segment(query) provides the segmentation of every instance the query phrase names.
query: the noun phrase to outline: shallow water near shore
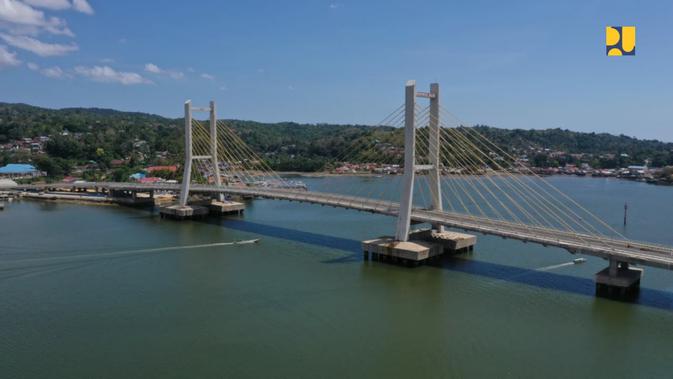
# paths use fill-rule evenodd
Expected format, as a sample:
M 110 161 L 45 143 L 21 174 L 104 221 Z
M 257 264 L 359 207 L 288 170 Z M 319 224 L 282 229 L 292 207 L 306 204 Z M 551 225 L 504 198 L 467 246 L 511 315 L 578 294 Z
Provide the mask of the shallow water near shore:
M 562 250 L 479 235 L 475 252 L 413 269 L 362 260 L 359 241 L 394 232 L 394 218 L 310 205 L 268 200 L 249 201 L 244 216 L 188 222 L 163 221 L 155 212 L 127 208 L 24 201 L 11 203 L 0 215 L 0 377 L 17 378 L 66 377 L 70 378 L 221 377 L 614 377 L 670 377 L 673 366 L 673 272 L 645 267 L 641 295 L 635 304 L 594 298 L 593 275 L 606 266 L 606 261 L 588 256 L 585 264 L 563 265 L 577 257 Z M 602 178 L 549 177 L 550 181 L 630 238 L 673 245 L 673 188 Z M 313 190 L 360 186 L 370 193 L 388 185 L 389 177 L 329 177 L 301 179 Z M 624 201 L 629 203 L 629 223 L 625 229 L 622 225 Z M 258 244 L 228 245 L 223 243 L 261 238 Z

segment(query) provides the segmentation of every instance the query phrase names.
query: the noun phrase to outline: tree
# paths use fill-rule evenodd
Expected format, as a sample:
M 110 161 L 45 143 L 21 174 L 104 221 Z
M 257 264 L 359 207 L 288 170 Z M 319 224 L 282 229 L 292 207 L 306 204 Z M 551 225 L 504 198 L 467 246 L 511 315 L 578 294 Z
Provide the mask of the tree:
M 62 177 L 70 172 L 71 168 L 70 163 L 66 160 L 59 158 L 51 158 L 46 156 L 42 156 L 35 159 L 34 162 L 37 169 L 41 171 L 45 171 L 49 177 L 56 178 Z

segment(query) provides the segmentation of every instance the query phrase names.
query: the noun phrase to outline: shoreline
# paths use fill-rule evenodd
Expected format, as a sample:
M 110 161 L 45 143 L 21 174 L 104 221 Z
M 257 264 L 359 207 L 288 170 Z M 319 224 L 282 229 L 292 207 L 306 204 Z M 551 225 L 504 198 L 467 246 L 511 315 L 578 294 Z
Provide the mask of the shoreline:
M 282 177 L 316 178 L 339 177 L 375 177 L 398 176 L 403 176 L 400 174 L 391 175 L 389 174 L 363 173 L 356 173 L 340 174 L 328 172 L 307 172 L 287 171 L 277 172 L 277 174 Z M 550 177 L 573 177 L 595 179 L 609 179 L 630 181 L 663 186 L 673 186 L 673 182 L 668 183 L 666 182 L 656 181 L 652 182 L 641 178 L 631 178 L 612 176 L 572 175 L 574 174 L 533 174 L 517 173 L 512 175 L 518 176 L 535 177 L 545 178 Z M 457 174 L 441 175 L 441 177 L 487 177 L 485 176 L 493 177 L 504 176 L 504 175 L 489 173 L 488 174 L 476 175 L 461 175 Z M 420 174 L 415 174 L 418 176 L 424 176 Z
M 133 206 L 137 207 L 150 206 L 155 207 L 157 202 L 150 202 L 134 204 L 122 201 L 119 199 L 101 196 L 74 195 L 63 193 L 36 193 L 20 191 L 15 191 L 16 196 L 15 199 L 20 201 L 23 200 L 43 202 L 66 203 L 86 205 L 109 206 Z

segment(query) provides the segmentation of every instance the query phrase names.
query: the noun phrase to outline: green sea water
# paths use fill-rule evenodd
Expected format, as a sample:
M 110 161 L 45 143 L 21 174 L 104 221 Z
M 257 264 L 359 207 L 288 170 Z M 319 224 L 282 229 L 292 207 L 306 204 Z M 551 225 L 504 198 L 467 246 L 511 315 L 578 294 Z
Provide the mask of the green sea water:
M 480 235 L 474 253 L 412 269 L 362 260 L 359 241 L 394 232 L 394 218 L 312 205 L 266 200 L 249 201 L 244 216 L 181 222 L 163 220 L 151 211 L 119 207 L 21 201 L 9 204 L 0 215 L 0 378 L 227 378 L 462 377 L 632 378 L 636 377 L 669 378 L 673 376 L 673 272 L 646 267 L 639 299 L 632 304 L 593 297 L 593 275 L 607 265 L 602 259 L 588 257 L 585 264 L 554 267 L 576 258 L 562 250 Z M 631 238 L 673 245 L 673 188 L 634 182 L 592 178 L 552 177 L 550 181 Z M 389 185 L 390 178 L 334 178 L 304 179 L 313 191 L 358 186 L 372 193 Z M 258 244 L 174 248 L 260 238 Z M 629 202 L 629 225 L 622 227 L 623 202 Z

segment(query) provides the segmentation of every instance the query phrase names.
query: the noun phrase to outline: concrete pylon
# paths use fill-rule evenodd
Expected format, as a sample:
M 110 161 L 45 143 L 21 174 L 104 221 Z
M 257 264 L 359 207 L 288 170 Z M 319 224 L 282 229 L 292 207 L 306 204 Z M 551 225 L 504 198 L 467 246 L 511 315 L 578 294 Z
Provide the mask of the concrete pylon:
M 401 198 L 395 238 L 398 241 L 408 241 L 410 226 L 410 219 L 412 208 L 414 180 L 415 176 L 415 108 L 416 88 L 415 81 L 411 80 L 406 82 L 405 95 L 405 132 L 404 145 L 405 149 L 404 158 L 404 166 L 403 189 Z
M 429 154 L 428 158 L 432 168 L 429 174 L 429 184 L 432 201 L 432 210 L 443 211 L 441 185 L 441 137 L 440 139 L 441 126 L 439 120 L 439 83 L 432 83 L 430 86 L 430 108 L 429 131 Z M 432 227 L 439 232 L 443 232 L 444 228 L 440 223 Z
M 184 105 L 185 135 L 185 143 L 184 150 L 185 158 L 181 188 L 179 199 L 179 206 L 186 206 L 189 194 L 192 165 L 192 107 L 191 100 L 187 100 Z
M 214 167 L 215 183 L 216 186 L 221 187 L 221 176 L 218 159 L 217 119 L 216 112 L 216 106 L 214 101 L 210 101 L 210 147 L 211 161 Z M 224 194 L 218 194 L 218 200 L 223 202 L 224 198 Z

